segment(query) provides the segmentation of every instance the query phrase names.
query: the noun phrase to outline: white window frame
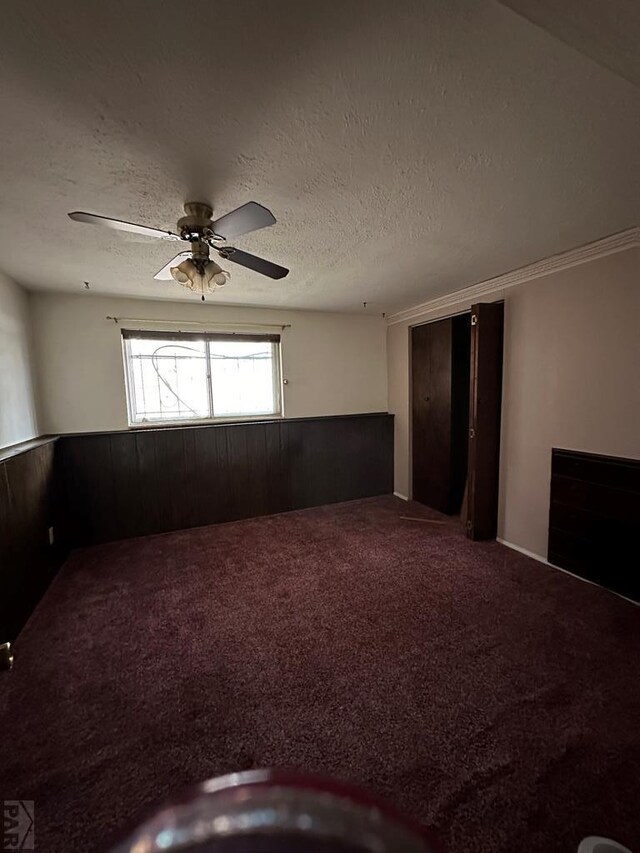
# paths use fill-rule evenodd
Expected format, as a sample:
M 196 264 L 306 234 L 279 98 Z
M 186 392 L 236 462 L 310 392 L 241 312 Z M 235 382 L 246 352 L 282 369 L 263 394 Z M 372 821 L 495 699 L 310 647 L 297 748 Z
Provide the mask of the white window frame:
M 200 425 L 210 423 L 230 423 L 283 419 L 282 366 L 281 339 L 280 334 L 248 334 L 232 333 L 129 330 L 122 329 L 122 343 L 128 425 L 130 429 L 137 429 Z M 213 400 L 213 388 L 211 378 L 210 343 L 218 341 L 238 341 L 267 342 L 274 346 L 274 353 L 272 375 L 275 412 L 266 414 L 217 416 L 202 418 L 184 418 L 141 421 L 134 420 L 135 412 L 135 385 L 133 377 L 133 359 L 128 342 L 132 339 L 153 339 L 179 342 L 192 341 L 204 341 L 206 345 L 206 369 L 210 411 L 214 411 Z

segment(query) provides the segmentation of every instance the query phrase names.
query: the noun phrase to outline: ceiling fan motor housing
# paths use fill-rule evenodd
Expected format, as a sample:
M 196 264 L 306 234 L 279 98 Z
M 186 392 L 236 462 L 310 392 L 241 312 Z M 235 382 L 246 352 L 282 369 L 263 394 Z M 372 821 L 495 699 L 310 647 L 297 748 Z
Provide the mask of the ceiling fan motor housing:
M 197 202 L 187 202 L 184 207 L 186 215 L 178 220 L 177 225 L 180 237 L 184 240 L 192 243 L 197 242 L 202 242 L 206 239 L 213 239 L 218 237 L 213 228 L 212 218 L 213 210 L 211 206 L 205 203 Z

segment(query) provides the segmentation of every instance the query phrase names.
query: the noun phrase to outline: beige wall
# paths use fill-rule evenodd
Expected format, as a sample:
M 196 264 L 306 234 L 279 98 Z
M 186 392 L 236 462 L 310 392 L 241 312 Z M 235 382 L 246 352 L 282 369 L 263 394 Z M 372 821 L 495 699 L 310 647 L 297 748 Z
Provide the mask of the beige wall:
M 640 459 L 640 249 L 632 248 L 486 296 L 482 301 L 505 300 L 505 332 L 499 538 L 545 558 L 547 547 L 551 447 L 560 447 Z M 409 323 L 401 323 L 388 328 L 389 411 L 396 413 L 396 491 L 410 496 L 409 409 L 408 377 L 409 365 Z M 456 306 L 423 318 L 432 319 L 467 309 L 470 303 L 462 301 Z
M 28 295 L 20 286 L 0 273 L 0 448 L 33 438 L 37 433 L 37 423 L 32 374 L 31 343 Z
M 290 417 L 316 416 L 387 410 L 386 326 L 381 317 L 348 314 L 223 307 L 196 302 L 182 303 L 102 297 L 89 293 L 76 296 L 49 294 L 32 294 L 32 312 L 36 358 L 39 380 L 42 430 L 51 433 L 79 431 L 125 429 L 127 421 L 120 328 L 104 318 L 108 315 L 157 320 L 196 320 L 206 322 L 214 330 L 217 323 L 245 323 L 292 324 L 282 334 L 283 376 L 289 381 L 284 390 L 285 416 Z

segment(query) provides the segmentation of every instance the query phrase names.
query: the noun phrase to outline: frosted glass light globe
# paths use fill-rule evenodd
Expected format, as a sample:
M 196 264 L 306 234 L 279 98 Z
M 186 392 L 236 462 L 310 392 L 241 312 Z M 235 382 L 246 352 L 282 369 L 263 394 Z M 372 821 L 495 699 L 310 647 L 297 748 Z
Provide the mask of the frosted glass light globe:
M 177 267 L 170 267 L 170 273 L 174 280 L 183 285 L 193 281 L 196 276 L 198 275 L 194 265 L 190 259 L 186 259 L 180 263 Z

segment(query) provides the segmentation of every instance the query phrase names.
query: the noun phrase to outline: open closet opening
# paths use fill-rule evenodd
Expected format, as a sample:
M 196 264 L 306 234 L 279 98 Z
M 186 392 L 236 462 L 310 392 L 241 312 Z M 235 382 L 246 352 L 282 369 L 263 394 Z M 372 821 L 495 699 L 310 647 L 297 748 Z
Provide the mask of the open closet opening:
M 495 538 L 497 530 L 499 451 L 502 379 L 503 303 L 482 303 L 472 307 L 471 311 L 413 327 L 411 337 L 412 448 L 413 499 L 449 515 L 459 515 L 470 537 L 476 539 Z

